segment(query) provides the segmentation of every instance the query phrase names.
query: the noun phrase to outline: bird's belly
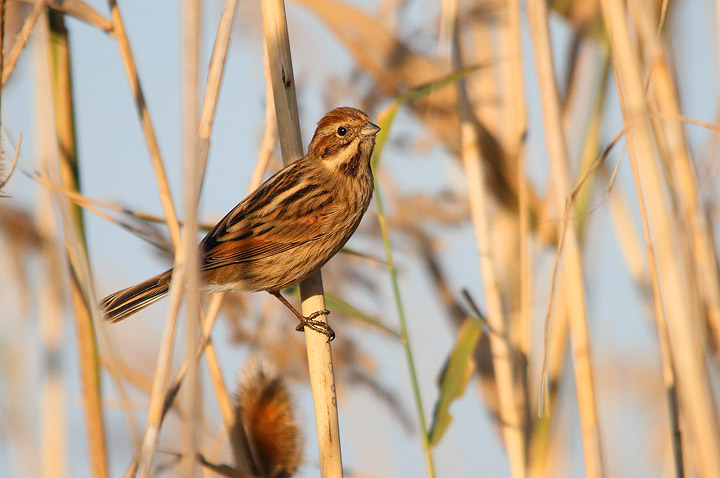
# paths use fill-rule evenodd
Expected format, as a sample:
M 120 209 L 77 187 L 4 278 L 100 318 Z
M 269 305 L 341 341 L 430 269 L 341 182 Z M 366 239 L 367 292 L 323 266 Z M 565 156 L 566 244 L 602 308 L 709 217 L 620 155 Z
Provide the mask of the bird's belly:
M 232 264 L 208 270 L 204 274 L 204 280 L 210 290 L 217 291 L 239 290 L 250 291 L 257 291 L 261 290 L 276 291 L 292 286 L 307 277 L 312 271 L 325 264 L 346 242 L 346 238 L 326 238 L 305 243 L 289 250 L 269 257 L 259 258 L 252 261 Z

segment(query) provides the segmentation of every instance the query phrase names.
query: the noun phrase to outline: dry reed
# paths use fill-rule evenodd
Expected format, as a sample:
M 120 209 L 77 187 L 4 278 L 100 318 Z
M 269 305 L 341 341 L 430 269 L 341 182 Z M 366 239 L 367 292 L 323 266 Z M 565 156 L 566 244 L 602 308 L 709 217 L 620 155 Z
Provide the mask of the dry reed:
M 22 322 L 28 337 L 0 337 L 23 365 L 40 356 L 39 379 L 33 388 L 1 354 L 0 368 L 9 399 L 0 403 L 0 417 L 7 423 L 10 468 L 41 476 L 110 475 L 125 467 L 126 476 L 262 476 L 245 433 L 237 428 L 234 401 L 224 379 L 243 366 L 227 359 L 247 352 L 268 358 L 294 388 L 311 386 L 318 435 L 320 476 L 343 476 L 338 423 L 338 397 L 347 415 L 348 464 L 360 473 L 386 474 L 395 466 L 442 477 L 459 467 L 447 454 L 470 443 L 478 453 L 459 464 L 472 475 L 508 473 L 513 477 L 620 475 L 619 465 L 630 467 L 614 433 L 636 433 L 644 439 L 635 449 L 663 450 L 664 462 L 633 454 L 633 470 L 676 476 L 720 477 L 720 429 L 716 391 L 720 337 L 720 279 L 715 225 L 718 125 L 687 114 L 691 91 L 672 49 L 683 20 L 667 1 L 505 2 L 476 5 L 444 0 L 439 19 L 417 12 L 413 2 L 384 0 L 376 12 L 338 0 L 294 0 L 330 33 L 316 43 L 307 23 L 281 0 L 263 0 L 261 10 L 226 0 L 215 31 L 201 32 L 200 2 L 192 0 L 180 4 L 183 163 L 162 161 L 160 127 L 150 117 L 152 82 L 142 87 L 138 67 L 149 81 L 156 65 L 142 66 L 146 36 L 128 37 L 140 26 L 135 17 L 121 18 L 117 0 L 108 0 L 109 20 L 82 0 L 0 0 L 0 65 L 3 138 L 0 227 L 9 286 L 0 291 L 7 310 L 40 320 Z M 273 151 L 278 140 L 284 164 L 302 155 L 288 18 L 301 75 L 327 84 L 302 84 L 304 105 L 314 112 L 316 88 L 333 107 L 350 99 L 384 124 L 373 167 L 379 184 L 377 203 L 357 233 L 359 241 L 323 269 L 329 291 L 325 297 L 320 272 L 291 293 L 302 296 L 303 314 L 327 307 L 350 318 L 332 349 L 318 333 L 300 336 L 286 326 L 273 303 L 234 294 L 199 295 L 197 271 L 198 206 L 210 153 L 221 90 L 238 94 L 223 75 L 227 64 L 261 44 L 247 40 L 262 34 L 264 70 L 240 68 L 243 80 L 265 77 L 265 91 L 242 90 L 240 95 L 265 96 L 264 119 L 238 110 L 232 120 L 258 126 L 259 150 L 248 188 L 251 192 L 279 162 Z M 97 128 L 83 121 L 76 132 L 74 109 L 86 105 L 72 89 L 70 51 L 65 18 L 84 21 L 87 34 L 109 37 L 123 68 L 149 157 L 163 213 L 133 210 L 80 188 L 77 135 L 85 141 Z M 106 330 L 95 307 L 94 286 L 109 279 L 101 257 L 93 268 L 97 218 L 122 226 L 157 247 L 176 267 L 154 366 L 140 366 L 130 361 L 139 344 L 127 345 Z M 636 286 L 629 293 L 652 329 L 651 357 L 638 366 L 654 385 L 619 388 L 623 356 L 608 344 L 606 322 L 598 282 L 609 280 Z M 32 55 L 47 64 L 33 66 L 38 119 L 21 146 L 16 94 L 22 90 L 25 57 Z M 474 379 L 479 393 L 465 401 L 488 412 L 493 434 L 451 407 Z M 597 256 L 600 229 L 616 243 L 625 270 L 596 273 L 609 258 Z M 411 429 L 423 450 L 383 457 L 395 429 Z M 81 403 L 87 462 L 76 463 L 71 409 L 76 395 Z M 339 50 L 354 64 L 347 76 L 307 53 L 327 46 L 328 59 Z M 65 369 L 70 342 L 75 345 L 80 381 L 76 391 Z M 365 448 L 357 417 L 365 424 L 380 418 L 383 433 L 371 432 L 372 454 Z M 708 134 L 707 165 L 698 163 L 698 142 L 689 125 Z M 370 393 L 372 420 L 360 414 L 358 384 Z M 315 457 L 300 468 L 296 449 L 290 473 L 312 475 Z M 75 341 L 62 332 L 66 307 L 71 304 Z M 36 209 L 21 206 L 27 183 L 37 191 Z M 638 317 L 622 311 L 623 331 L 643 326 Z M 486 440 L 497 440 L 506 454 L 485 456 Z M 182 361 L 174 349 L 178 326 L 185 329 Z M 128 432 L 115 430 L 114 405 L 118 403 Z M 183 182 L 175 192 L 168 181 L 182 163 Z M 263 28 L 233 29 L 233 22 L 258 22 L 263 15 Z M 212 35 L 215 41 L 207 71 L 201 59 Z M 229 340 L 211 335 L 223 316 Z M 107 455 L 126 443 L 134 459 Z M 542 360 L 546 360 L 545 397 L 538 386 Z M 618 395 L 631 413 L 620 415 L 611 399 Z M 575 438 L 585 460 L 567 457 Z M 400 327 L 386 326 L 393 306 L 400 317 Z M 183 221 L 178 220 L 173 197 L 182 198 Z M 410 377 L 408 391 L 395 383 L 402 373 Z M 83 210 L 94 212 L 86 236 Z M 393 358 L 405 352 L 407 371 Z M 54 125 L 40 110 L 54 108 Z M 549 318 L 544 345 L 541 320 Z M 296 440 L 300 432 L 294 424 L 287 431 Z M 545 416 L 534 413 L 543 398 Z M 134 422 L 145 417 L 144 434 Z M 186 321 L 177 322 L 182 303 Z M 233 35 L 242 48 L 230 49 Z
M 618 0 L 602 0 L 601 4 L 604 19 L 609 35 L 619 80 L 618 89 L 622 90 L 627 122 L 630 128 L 628 132 L 629 153 L 635 178 L 638 201 L 646 205 L 649 228 L 646 235 L 646 244 L 653 246 L 654 254 L 647 262 L 657 261 L 656 279 L 662 292 L 663 304 L 655 308 L 664 307 L 672 340 L 671 349 L 678 374 L 678 393 L 694 452 L 694 458 L 701 475 L 711 477 L 720 476 L 720 434 L 718 427 L 717 415 L 710 388 L 707 366 L 703 355 L 696 345 L 699 341 L 695 314 L 699 313 L 697 306 L 691 303 L 687 277 L 689 273 L 684 254 L 678 254 L 675 246 L 683 237 L 677 237 L 675 219 L 669 208 L 660 171 L 660 166 L 645 113 L 647 109 L 638 60 L 632 49 L 625 9 Z
M 284 0 L 262 0 L 263 20 L 265 32 L 265 40 L 282 156 L 285 165 L 303 156 L 292 64 L 285 12 Z M 305 335 L 311 386 L 312 390 L 319 449 L 320 471 L 322 477 L 343 477 L 341 453 L 335 381 L 330 343 L 326 341 L 324 336 L 306 328 Z M 318 269 L 300 284 L 300 290 L 302 301 L 302 313 L 307 316 L 318 310 L 323 310 L 325 306 L 321 273 Z M 327 317 L 322 316 L 320 320 L 327 321 Z
M 66 251 L 72 271 L 70 285 L 71 299 L 75 314 L 75 323 L 80 361 L 84 405 L 88 438 L 90 466 L 93 476 L 100 478 L 108 476 L 108 466 L 104 419 L 101 402 L 100 373 L 97 342 L 92 316 L 93 296 L 86 293 L 90 283 L 86 241 L 81 208 L 62 198 L 59 205 L 63 213 L 63 227 L 65 235 Z M 79 190 L 79 184 L 73 96 L 70 65 L 70 51 L 68 35 L 63 14 L 51 10 L 48 14 L 49 34 L 48 43 L 57 145 L 57 168 L 61 182 L 68 190 Z

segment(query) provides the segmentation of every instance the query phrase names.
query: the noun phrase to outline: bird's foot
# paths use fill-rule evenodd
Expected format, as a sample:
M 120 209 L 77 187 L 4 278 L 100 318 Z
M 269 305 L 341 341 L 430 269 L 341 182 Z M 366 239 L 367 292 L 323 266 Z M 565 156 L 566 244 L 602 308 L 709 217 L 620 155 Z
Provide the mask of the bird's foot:
M 335 337 L 335 334 L 331 327 L 326 323 L 315 319 L 321 315 L 329 315 L 330 311 L 324 308 L 323 310 L 317 311 L 301 319 L 299 324 L 296 328 L 297 331 L 303 331 L 305 327 L 309 328 L 328 337 L 327 343 L 332 341 Z

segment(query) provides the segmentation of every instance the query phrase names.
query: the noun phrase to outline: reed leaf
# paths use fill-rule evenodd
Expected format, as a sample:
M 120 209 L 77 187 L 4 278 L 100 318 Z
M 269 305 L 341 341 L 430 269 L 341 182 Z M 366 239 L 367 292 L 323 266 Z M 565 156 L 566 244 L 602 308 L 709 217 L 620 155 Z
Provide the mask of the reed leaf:
M 474 364 L 473 355 L 483 330 L 483 323 L 477 319 L 468 316 L 457 335 L 456 342 L 448 357 L 439 379 L 439 395 L 436 402 L 429 434 L 430 445 L 434 447 L 440 442 L 452 420 L 449 408 L 453 402 L 464 395 L 468 383 L 474 371 Z

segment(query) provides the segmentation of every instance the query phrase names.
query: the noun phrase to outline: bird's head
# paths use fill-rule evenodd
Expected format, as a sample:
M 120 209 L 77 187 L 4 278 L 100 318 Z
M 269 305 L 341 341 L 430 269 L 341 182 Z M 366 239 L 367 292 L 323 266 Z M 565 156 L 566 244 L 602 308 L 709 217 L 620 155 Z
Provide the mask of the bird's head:
M 360 110 L 349 107 L 340 107 L 334 109 L 325 115 L 319 122 L 316 130 L 308 149 L 308 154 L 317 159 L 324 165 L 349 175 L 355 175 L 360 167 L 369 165 L 370 158 L 375 144 L 375 137 L 380 128 L 371 122 L 369 117 Z

